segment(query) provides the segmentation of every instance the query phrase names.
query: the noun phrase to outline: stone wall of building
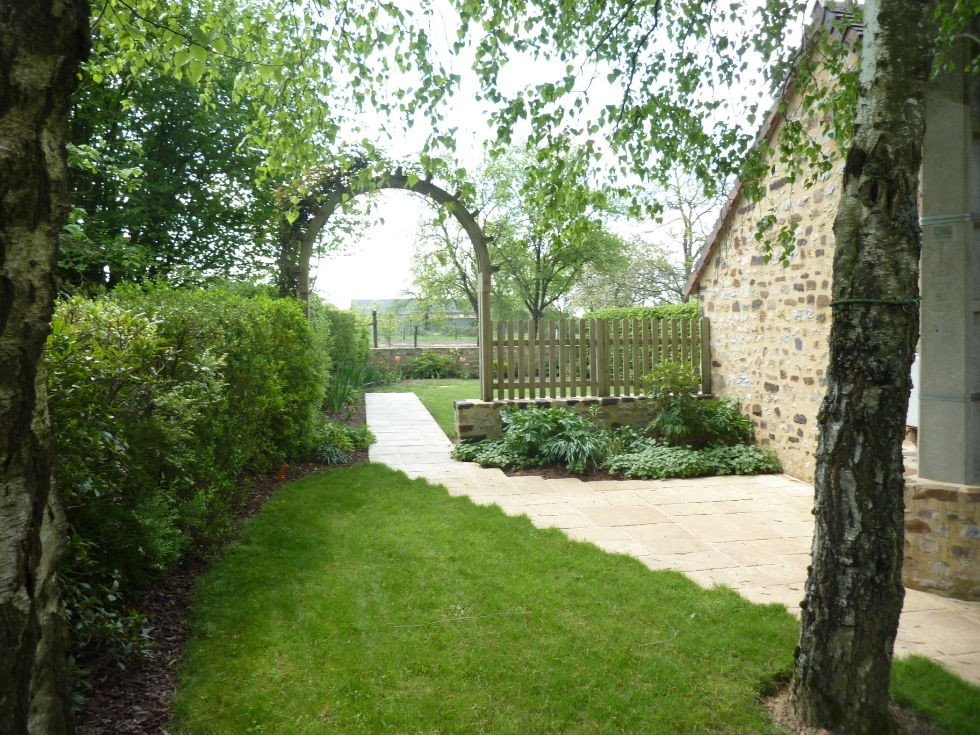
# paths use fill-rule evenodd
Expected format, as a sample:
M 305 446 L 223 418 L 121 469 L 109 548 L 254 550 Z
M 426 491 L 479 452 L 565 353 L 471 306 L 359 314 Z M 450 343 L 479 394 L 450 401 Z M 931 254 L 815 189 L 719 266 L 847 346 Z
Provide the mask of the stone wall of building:
M 980 487 L 937 483 L 912 477 L 907 479 L 905 491 L 905 551 L 903 565 L 903 582 L 906 587 L 932 592 L 945 596 L 968 600 L 980 600 Z
M 712 393 L 736 399 L 755 424 L 758 442 L 775 449 L 787 473 L 812 483 L 817 432 L 815 418 L 824 394 L 831 314 L 830 301 L 834 239 L 832 228 L 839 201 L 843 164 L 838 160 L 832 170 L 820 176 L 817 186 L 805 191 L 800 184 L 789 183 L 780 168 L 766 182 L 768 198 L 753 206 L 739 193 L 734 194 L 713 237 L 709 239 L 692 292 L 700 296 L 703 314 L 711 320 Z M 796 222 L 796 249 L 786 268 L 775 257 L 767 264 L 763 244 L 755 239 L 756 223 L 770 212 L 777 215 L 777 228 Z M 813 137 L 823 136 L 818 122 L 812 118 L 808 122 Z M 773 125 L 772 138 L 779 136 L 779 122 Z
M 404 369 L 424 351 L 431 351 L 441 354 L 451 354 L 455 356 L 465 358 L 465 370 L 469 371 L 471 377 L 478 378 L 479 362 L 479 348 L 475 346 L 471 347 L 427 347 L 421 346 L 417 348 L 410 347 L 374 348 L 371 355 L 371 363 L 375 368 L 385 364 L 388 369 L 394 372 Z
M 620 396 L 612 397 L 557 398 L 517 400 L 477 401 L 456 401 L 454 405 L 456 441 L 471 442 L 502 434 L 501 412 L 506 409 L 515 409 L 531 407 L 562 407 L 590 417 L 595 409 L 595 417 L 603 426 L 615 428 L 620 426 L 631 425 L 641 428 L 649 422 L 646 405 L 648 399 L 644 396 Z

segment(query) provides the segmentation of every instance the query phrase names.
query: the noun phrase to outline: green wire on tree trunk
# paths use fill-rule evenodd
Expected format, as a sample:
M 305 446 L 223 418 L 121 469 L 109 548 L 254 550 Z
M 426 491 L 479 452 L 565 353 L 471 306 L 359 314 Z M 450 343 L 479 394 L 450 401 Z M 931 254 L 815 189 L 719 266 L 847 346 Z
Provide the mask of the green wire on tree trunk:
M 883 305 L 908 306 L 915 305 L 921 301 L 921 297 L 916 297 L 912 299 L 898 300 L 866 299 L 867 298 L 845 299 L 834 300 L 829 303 L 831 307 L 847 304 L 860 304 Z

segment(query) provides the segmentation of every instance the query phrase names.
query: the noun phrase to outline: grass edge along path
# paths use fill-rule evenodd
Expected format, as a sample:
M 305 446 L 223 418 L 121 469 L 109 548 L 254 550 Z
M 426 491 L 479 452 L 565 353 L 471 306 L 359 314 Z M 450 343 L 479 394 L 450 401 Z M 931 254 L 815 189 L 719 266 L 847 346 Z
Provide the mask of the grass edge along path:
M 454 400 L 480 400 L 479 382 L 474 380 L 452 379 L 434 379 L 434 380 L 403 382 L 381 387 L 369 387 L 366 392 L 387 393 L 415 393 L 446 435 L 451 439 L 455 436 Z
M 729 589 L 703 590 L 678 572 L 650 572 L 640 561 L 568 539 L 561 531 L 535 529 L 525 517 L 507 517 L 496 506 L 480 506 L 375 463 L 323 472 L 285 487 L 248 525 L 224 558 L 202 579 L 176 703 L 181 730 L 192 733 L 554 732 L 771 733 L 757 697 L 789 672 L 798 623 L 780 605 L 752 605 Z M 910 670 L 906 683 L 914 710 L 929 708 L 917 699 L 917 672 Z M 959 728 L 954 716 L 948 735 L 975 732 L 976 719 Z

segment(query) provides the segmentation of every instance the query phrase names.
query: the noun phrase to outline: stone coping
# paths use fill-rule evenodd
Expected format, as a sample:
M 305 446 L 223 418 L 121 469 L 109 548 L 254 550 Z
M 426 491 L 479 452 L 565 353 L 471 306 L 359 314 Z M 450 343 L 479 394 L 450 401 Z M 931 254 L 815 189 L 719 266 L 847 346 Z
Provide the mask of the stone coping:
M 521 409 L 531 407 L 549 408 L 553 407 L 564 408 L 595 419 L 604 426 L 614 428 L 627 425 L 643 428 L 649 421 L 646 404 L 650 397 L 645 395 L 621 396 L 544 397 L 520 399 L 499 399 L 491 401 L 460 400 L 454 401 L 455 433 L 457 442 L 473 442 L 501 434 L 503 430 L 501 412 L 506 409 Z M 713 398 L 713 394 L 698 394 L 698 398 L 708 399 Z

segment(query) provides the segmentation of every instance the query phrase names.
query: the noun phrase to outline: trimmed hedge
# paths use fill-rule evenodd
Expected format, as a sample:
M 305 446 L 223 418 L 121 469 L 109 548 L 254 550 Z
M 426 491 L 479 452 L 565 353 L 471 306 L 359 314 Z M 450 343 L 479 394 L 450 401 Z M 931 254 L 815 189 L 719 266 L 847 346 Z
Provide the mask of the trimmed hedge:
M 700 302 L 693 299 L 685 303 L 655 306 L 611 308 L 600 309 L 593 312 L 586 313 L 582 318 L 587 319 L 636 319 L 640 320 L 661 319 L 683 319 L 700 317 Z
M 58 445 L 59 483 L 71 536 L 62 581 L 78 678 L 84 679 L 89 664 L 146 651 L 150 640 L 141 617 L 130 610 L 131 593 L 173 568 L 188 551 L 221 538 L 228 532 L 232 507 L 241 502 L 245 488 L 237 482 L 242 473 L 265 473 L 285 461 L 341 459 L 346 452 L 370 443 L 370 433 L 331 424 L 321 412 L 333 350 L 339 355 L 367 354 L 359 323 L 347 313 L 317 305 L 308 321 L 299 302 L 240 289 L 181 290 L 158 285 L 143 289 L 125 286 L 97 299 L 71 298 L 57 304 L 46 354 L 52 427 Z M 342 327 L 332 341 L 331 326 L 335 319 Z
M 330 366 L 334 371 L 344 364 L 361 365 L 370 363 L 370 330 L 368 321 L 359 313 L 353 310 L 343 310 L 323 302 L 313 294 L 310 303 L 310 320 L 315 325 L 325 320 L 330 336 L 329 352 Z

